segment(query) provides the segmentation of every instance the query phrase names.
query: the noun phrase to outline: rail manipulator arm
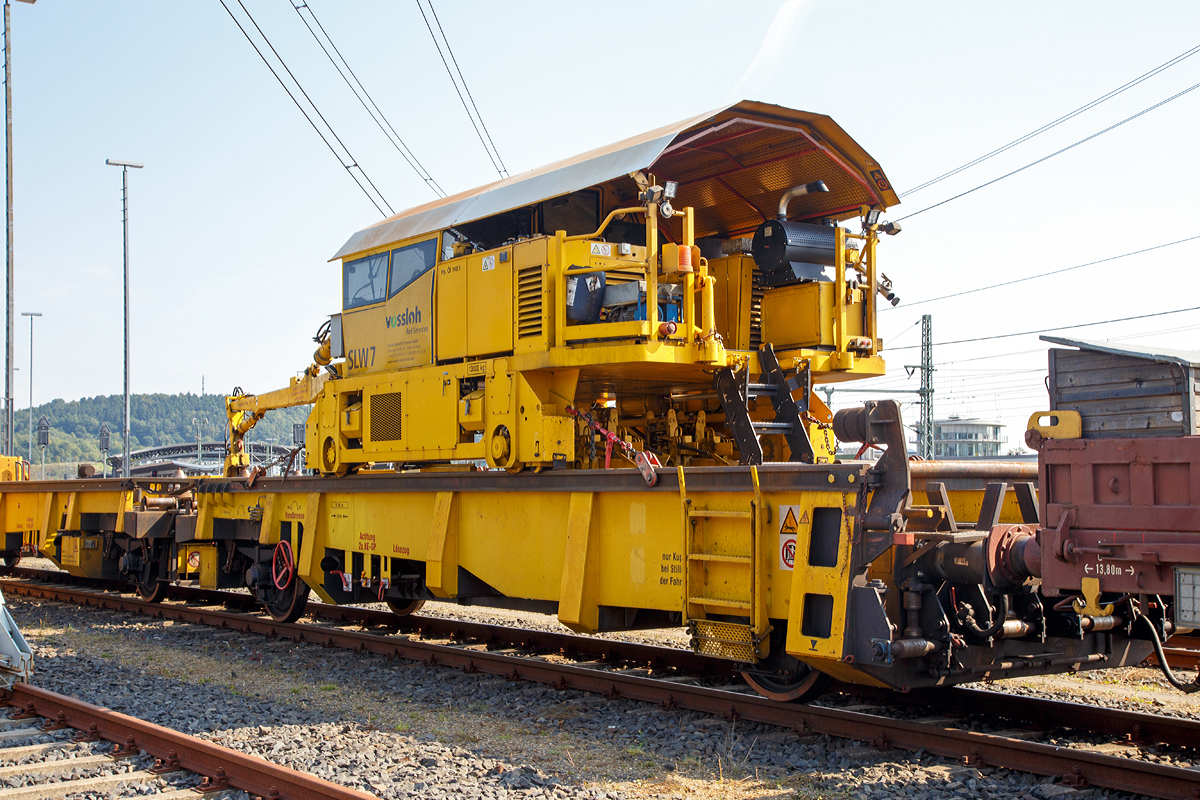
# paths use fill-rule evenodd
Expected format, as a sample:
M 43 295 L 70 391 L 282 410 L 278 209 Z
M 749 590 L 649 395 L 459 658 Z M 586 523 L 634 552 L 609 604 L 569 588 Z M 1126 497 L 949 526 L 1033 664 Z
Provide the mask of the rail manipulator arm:
M 292 377 L 288 387 L 261 394 L 245 394 L 238 388 L 225 400 L 228 422 L 228 446 L 225 464 L 225 477 L 245 477 L 249 475 L 250 460 L 244 446 L 244 437 L 269 410 L 306 405 L 315 402 L 326 382 L 333 377 L 337 377 L 336 366 L 330 366 L 331 350 L 328 325 L 323 325 L 314 338 L 320 345 L 313 355 L 314 363 L 309 366 L 300 377 Z

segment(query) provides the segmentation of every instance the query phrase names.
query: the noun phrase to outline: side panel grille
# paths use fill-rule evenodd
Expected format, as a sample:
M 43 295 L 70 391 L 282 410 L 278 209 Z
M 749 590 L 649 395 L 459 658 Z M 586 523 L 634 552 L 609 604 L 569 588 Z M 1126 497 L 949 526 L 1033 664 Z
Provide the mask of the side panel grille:
M 517 282 L 517 330 L 518 338 L 527 338 L 541 336 L 543 327 L 542 287 L 544 266 L 539 265 L 518 269 Z
M 397 441 L 402 439 L 402 392 L 367 395 L 370 424 L 370 440 L 374 442 L 389 441 Z
M 762 315 L 763 289 L 761 282 L 759 268 L 753 267 L 753 274 L 750 305 L 750 316 L 749 349 L 757 351 L 761 348 L 762 340 Z

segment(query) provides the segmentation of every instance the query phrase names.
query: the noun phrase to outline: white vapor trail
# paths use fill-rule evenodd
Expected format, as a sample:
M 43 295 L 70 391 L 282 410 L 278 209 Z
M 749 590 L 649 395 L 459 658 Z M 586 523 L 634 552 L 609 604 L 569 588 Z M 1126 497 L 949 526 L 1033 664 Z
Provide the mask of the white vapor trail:
M 753 78 L 764 70 L 774 66 L 798 40 L 798 33 L 802 22 L 815 4 L 815 0 L 784 0 L 770 24 L 761 44 L 752 61 L 728 94 L 730 100 L 742 99 L 743 89 Z

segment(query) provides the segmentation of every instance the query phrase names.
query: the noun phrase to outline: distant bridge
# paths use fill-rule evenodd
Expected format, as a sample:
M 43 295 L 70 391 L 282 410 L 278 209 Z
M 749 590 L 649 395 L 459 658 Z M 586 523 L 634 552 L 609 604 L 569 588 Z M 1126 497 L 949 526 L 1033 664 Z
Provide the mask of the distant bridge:
M 223 471 L 227 449 L 225 441 L 209 441 L 207 442 L 167 445 L 137 450 L 130 453 L 130 475 L 149 475 L 155 473 L 167 475 L 181 469 L 188 474 L 214 474 Z M 245 442 L 252 464 L 264 464 L 280 458 L 286 458 L 293 448 L 257 441 Z M 122 471 L 123 455 L 115 455 L 106 459 L 112 474 L 118 474 Z

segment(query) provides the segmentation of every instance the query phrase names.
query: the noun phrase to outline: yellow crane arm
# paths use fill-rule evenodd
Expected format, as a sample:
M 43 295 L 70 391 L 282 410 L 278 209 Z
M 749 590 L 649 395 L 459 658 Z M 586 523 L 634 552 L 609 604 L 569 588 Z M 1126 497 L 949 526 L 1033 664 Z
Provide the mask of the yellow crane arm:
M 265 412 L 270 410 L 309 404 L 313 403 L 330 377 L 327 373 L 322 372 L 312 376 L 306 372 L 303 378 L 293 377 L 288 387 L 256 395 L 245 395 L 227 398 L 227 407 L 229 412 L 249 412 L 261 417 Z
M 226 405 L 229 424 L 229 449 L 226 457 L 225 472 L 226 476 L 239 476 L 247 474 L 249 459 L 244 449 L 244 436 L 270 410 L 310 404 L 314 402 L 331 376 L 327 372 L 314 368 L 306 370 L 303 377 L 293 377 L 288 387 L 261 394 L 227 397 Z

